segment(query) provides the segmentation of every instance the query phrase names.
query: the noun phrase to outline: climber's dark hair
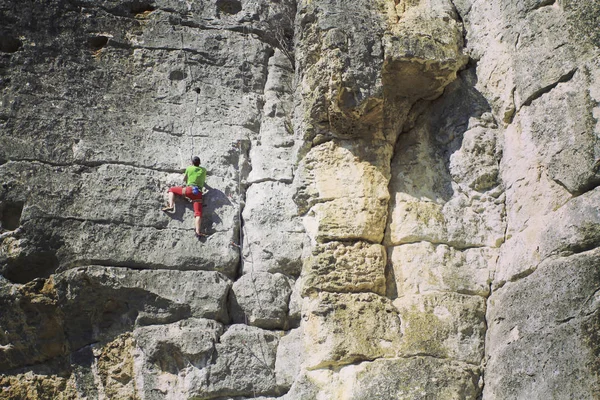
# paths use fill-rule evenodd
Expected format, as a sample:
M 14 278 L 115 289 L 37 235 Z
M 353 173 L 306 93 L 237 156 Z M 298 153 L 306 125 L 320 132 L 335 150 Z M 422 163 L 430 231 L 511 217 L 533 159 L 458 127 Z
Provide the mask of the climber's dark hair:
M 193 156 L 191 160 L 194 166 L 200 166 L 200 158 L 197 156 Z

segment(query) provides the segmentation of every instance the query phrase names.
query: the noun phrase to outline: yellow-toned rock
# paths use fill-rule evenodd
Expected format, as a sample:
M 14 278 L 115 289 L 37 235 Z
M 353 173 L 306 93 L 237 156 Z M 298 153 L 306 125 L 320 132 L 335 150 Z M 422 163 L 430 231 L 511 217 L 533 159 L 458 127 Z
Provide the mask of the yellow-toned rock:
M 54 279 L 38 279 L 23 285 L 10 284 L 0 277 L 0 323 L 0 372 L 8 371 L 23 367 L 27 365 L 43 363 L 54 358 L 65 356 L 68 352 L 69 346 L 65 333 L 64 315 L 59 306 L 59 302 Z
M 385 59 L 383 72 L 385 85 L 387 90 L 393 87 L 395 96 L 416 100 L 420 98 L 432 99 L 441 94 L 445 86 L 454 80 L 459 69 L 466 64 L 468 58 L 462 51 L 463 46 L 462 25 L 451 1 L 447 0 L 434 0 L 432 1 L 386 1 L 388 22 L 386 33 L 383 40 Z
M 313 249 L 311 257 L 305 259 L 302 275 L 302 294 L 306 296 L 315 291 L 342 292 L 373 292 L 381 295 L 385 295 L 385 274 L 386 256 L 385 249 L 382 245 L 359 242 L 352 244 L 348 244 L 337 242 L 330 242 L 323 244 L 317 244 Z
M 287 400 L 314 399 L 357 400 L 383 400 L 398 399 L 402 400 L 429 399 L 458 400 L 475 399 L 480 390 L 478 379 L 479 369 L 475 367 L 461 363 L 429 357 L 419 357 L 382 359 L 344 367 L 338 371 L 324 370 L 308 371 L 300 375 L 298 379 L 286 397 Z
M 311 238 L 316 241 L 329 240 L 361 239 L 378 243 L 382 240 L 389 196 L 388 185 L 390 174 L 389 163 L 392 153 L 392 147 L 385 141 L 373 142 L 362 140 L 353 141 L 331 141 L 315 147 L 307 155 L 299 168 L 297 184 L 298 192 L 295 199 L 301 212 L 309 212 L 304 220 L 305 228 Z
M 316 203 L 341 198 L 349 198 L 370 197 L 381 200 L 389 200 L 388 184 L 390 177 L 390 161 L 393 149 L 387 142 L 381 141 L 353 140 L 355 141 L 344 140 L 346 141 L 330 141 L 312 148 L 300 164 L 298 172 L 298 192 L 296 200 L 301 210 L 306 210 Z
M 103 347 L 97 361 L 98 370 L 104 392 L 109 399 L 129 399 L 133 400 L 139 398 L 136 392 L 134 378 L 134 350 L 135 342 L 130 333 L 127 333 L 118 337 L 114 340 Z
M 320 293 L 314 298 L 305 300 L 303 311 L 303 327 L 305 334 L 304 338 L 306 353 L 305 365 L 307 369 L 315 369 L 330 366 L 338 366 L 357 362 L 363 360 L 371 360 L 382 357 L 391 357 L 397 354 L 401 339 L 400 322 L 397 312 L 389 299 L 372 293 L 347 294 Z
M 426 242 L 422 242 L 394 247 L 390 250 L 390 263 L 393 269 L 398 296 L 436 292 L 453 292 L 485 296 L 489 294 L 489 286 L 494 272 L 499 250 L 490 248 L 479 248 L 460 251 L 446 245 L 436 245 Z
M 479 296 L 470 296 L 451 293 L 437 293 L 433 294 L 406 296 L 395 300 L 393 305 L 397 307 L 402 323 L 402 335 L 401 353 L 406 356 L 417 355 L 427 355 L 439 358 L 448 358 L 479 365 L 483 356 L 485 336 L 485 299 Z
M 391 211 L 389 221 L 389 226 L 387 232 L 387 240 L 388 244 L 401 244 L 424 240 L 432 242 L 445 242 L 447 221 L 443 213 L 443 206 L 433 201 L 420 201 L 416 199 L 412 199 L 407 195 L 403 193 L 395 193 L 394 200 L 390 206 Z
M 301 104 L 301 114 L 300 129 L 309 140 L 316 136 L 344 138 L 369 137 L 383 138 L 382 125 L 386 122 L 383 118 L 384 98 L 381 77 L 383 58 L 381 38 L 386 28 L 385 16 L 380 8 L 381 2 L 369 0 L 358 0 L 354 2 L 351 13 L 334 2 L 317 2 L 309 0 L 297 1 L 297 21 L 300 21 L 297 32 L 296 53 L 299 88 L 297 94 Z
M 315 205 L 304 218 L 304 225 L 307 233 L 311 239 L 318 241 L 333 240 L 351 240 L 355 239 L 373 242 L 379 242 L 383 239 L 387 209 L 387 201 L 369 197 L 349 199 L 336 199 L 328 202 Z
M 0 375 L 0 397 L 4 400 L 44 400 L 48 399 L 57 400 L 77 400 L 81 398 L 77 392 L 73 377 L 68 375 L 64 376 L 57 375 L 35 374 L 31 372 L 14 375 Z

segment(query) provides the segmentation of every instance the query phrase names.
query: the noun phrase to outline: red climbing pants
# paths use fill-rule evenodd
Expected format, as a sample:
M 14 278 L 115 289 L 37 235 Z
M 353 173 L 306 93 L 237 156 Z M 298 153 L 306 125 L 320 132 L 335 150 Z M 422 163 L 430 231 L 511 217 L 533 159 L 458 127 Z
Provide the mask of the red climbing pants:
M 202 217 L 202 192 L 196 195 L 192 194 L 192 186 L 182 187 L 177 186 L 175 187 L 171 187 L 168 191 L 173 193 L 177 195 L 184 196 L 191 200 L 193 203 L 194 215 L 197 217 Z M 183 189 L 185 189 L 185 194 L 183 193 Z

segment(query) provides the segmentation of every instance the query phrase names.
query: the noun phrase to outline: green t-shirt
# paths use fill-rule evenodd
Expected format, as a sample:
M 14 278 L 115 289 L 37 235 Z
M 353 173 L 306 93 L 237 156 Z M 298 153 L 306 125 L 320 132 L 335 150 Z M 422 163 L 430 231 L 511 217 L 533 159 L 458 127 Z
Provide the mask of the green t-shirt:
M 202 167 L 198 167 L 191 165 L 186 168 L 185 173 L 187 177 L 187 185 L 193 186 L 197 186 L 201 189 L 203 188 L 206 176 L 206 169 Z

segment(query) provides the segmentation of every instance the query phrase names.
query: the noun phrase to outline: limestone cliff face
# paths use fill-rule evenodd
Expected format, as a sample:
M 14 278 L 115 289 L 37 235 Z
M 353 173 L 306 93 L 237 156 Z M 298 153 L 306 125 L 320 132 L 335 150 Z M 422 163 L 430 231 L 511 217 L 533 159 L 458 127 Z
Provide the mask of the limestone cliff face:
M 350 5 L 336 0 L 119 1 L 115 0 L 0 0 L 0 355 L 0 398 L 15 399 L 492 399 L 595 398 L 599 397 L 600 263 L 600 37 L 597 30 L 600 5 L 579 1 L 357 0 Z M 190 156 L 198 154 L 208 170 L 201 241 L 194 237 L 191 204 L 178 200 L 174 215 L 160 212 L 168 186 L 178 184 Z

